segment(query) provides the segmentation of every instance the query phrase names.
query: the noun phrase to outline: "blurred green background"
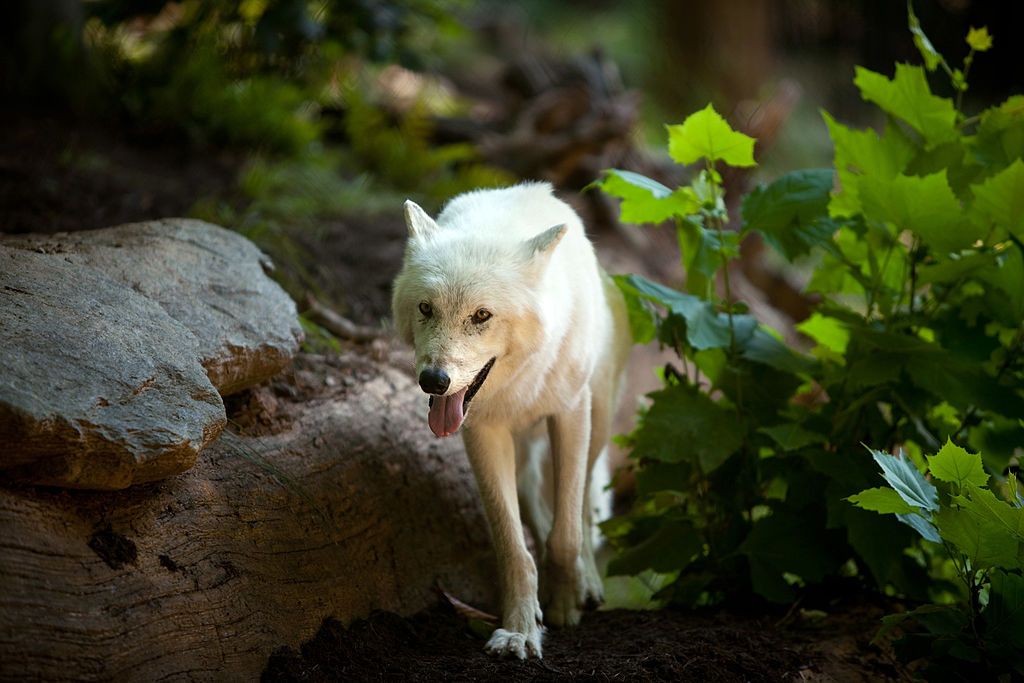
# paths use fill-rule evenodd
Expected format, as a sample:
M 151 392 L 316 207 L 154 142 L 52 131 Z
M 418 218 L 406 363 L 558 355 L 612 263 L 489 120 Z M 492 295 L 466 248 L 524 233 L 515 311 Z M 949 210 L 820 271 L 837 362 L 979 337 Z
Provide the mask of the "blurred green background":
M 5 133 L 0 143 L 0 232 L 50 232 L 92 228 L 171 215 L 193 215 L 236 229 L 256 240 L 281 266 L 279 278 L 298 300 L 310 292 L 359 321 L 373 323 L 387 314 L 387 290 L 400 256 L 402 234 L 397 207 L 410 196 L 432 211 L 457 191 L 532 178 L 548 179 L 567 194 L 576 194 L 610 165 L 677 182 L 664 154 L 665 127 L 710 101 L 737 127 L 759 138 L 757 182 L 796 168 L 830 165 L 831 147 L 820 108 L 853 125 L 878 125 L 850 83 L 855 63 L 890 74 L 893 61 L 918 61 L 902 3 L 859 0 L 695 0 L 683 2 L 400 0 L 11 0 L 0 5 L 0 115 Z M 1021 4 L 945 0 L 919 2 L 915 9 L 933 42 L 954 61 L 968 51 L 962 39 L 968 26 L 989 25 L 997 35 L 995 49 L 973 70 L 967 101 L 996 102 L 1021 89 L 1022 46 L 998 29 L 1021 24 Z M 593 231 L 617 219 L 593 197 L 582 210 Z

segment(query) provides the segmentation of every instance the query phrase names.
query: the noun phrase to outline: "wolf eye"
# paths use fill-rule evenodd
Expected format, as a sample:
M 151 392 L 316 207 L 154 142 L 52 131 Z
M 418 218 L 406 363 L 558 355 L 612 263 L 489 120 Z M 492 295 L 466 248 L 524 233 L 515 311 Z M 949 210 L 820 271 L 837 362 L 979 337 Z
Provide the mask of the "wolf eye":
M 421 302 L 418 307 L 421 314 L 429 319 L 433 314 L 432 307 L 429 303 L 425 302 Z
M 492 317 L 492 313 L 484 308 L 480 308 L 473 314 L 472 319 L 473 324 L 481 324 L 487 321 Z

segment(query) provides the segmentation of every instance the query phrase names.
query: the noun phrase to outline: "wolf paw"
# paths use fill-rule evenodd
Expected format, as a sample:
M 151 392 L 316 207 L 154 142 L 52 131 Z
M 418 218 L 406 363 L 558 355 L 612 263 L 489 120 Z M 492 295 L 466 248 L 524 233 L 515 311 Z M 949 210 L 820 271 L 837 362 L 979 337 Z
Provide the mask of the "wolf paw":
M 541 643 L 543 631 L 540 627 L 531 628 L 529 633 L 523 633 L 499 628 L 495 630 L 485 647 L 485 651 L 489 654 L 501 657 L 508 657 L 513 656 L 521 660 L 531 657 L 542 658 L 542 650 Z
M 580 622 L 581 616 L 580 608 L 582 604 L 578 595 L 578 591 L 570 585 L 562 585 L 552 588 L 548 602 L 545 609 L 545 613 L 548 623 L 556 627 L 575 626 Z

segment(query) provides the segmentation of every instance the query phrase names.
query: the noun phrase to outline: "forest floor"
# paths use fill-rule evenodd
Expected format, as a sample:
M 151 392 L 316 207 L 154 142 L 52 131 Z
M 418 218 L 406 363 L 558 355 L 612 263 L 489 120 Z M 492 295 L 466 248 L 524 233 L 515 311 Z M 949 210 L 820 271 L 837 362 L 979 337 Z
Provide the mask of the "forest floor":
M 695 612 L 669 610 L 651 611 L 608 610 L 586 614 L 580 626 L 567 630 L 548 630 L 542 660 L 498 660 L 483 653 L 484 636 L 469 628 L 465 619 L 443 604 L 407 619 L 381 611 L 345 627 L 333 618 L 325 621 L 317 634 L 297 650 L 281 647 L 271 657 L 261 680 L 286 682 L 347 680 L 456 681 L 496 680 L 511 681 L 823 681 L 866 682 L 909 679 L 907 672 L 896 664 L 891 652 L 869 645 L 884 610 L 879 605 L 838 604 L 832 613 L 796 611 L 789 615 L 746 614 L 724 611 Z
M 864 602 L 849 599 L 779 611 L 600 611 L 586 614 L 579 628 L 549 631 L 542 661 L 497 661 L 483 653 L 484 638 L 445 602 L 409 619 L 381 612 L 347 626 L 327 617 L 317 635 L 296 649 L 283 643 L 269 660 L 263 678 L 270 681 L 386 680 L 509 680 L 877 681 L 909 679 L 909 672 L 897 663 L 890 648 L 870 645 L 881 616 L 895 607 L 879 598 Z M 61 117 L 1 115 L 5 135 L 0 140 L 0 232 L 54 232 L 105 227 L 138 220 L 187 215 L 198 200 L 212 196 L 232 201 L 237 173 L 244 159 L 236 153 L 196 149 L 173 141 L 157 142 L 94 125 L 83 126 Z M 376 324 L 388 314 L 390 280 L 398 268 L 405 233 L 397 207 L 393 217 L 331 219 L 317 235 L 326 248 L 304 249 L 319 260 L 309 266 L 317 281 L 345 298 L 344 313 L 361 324 Z

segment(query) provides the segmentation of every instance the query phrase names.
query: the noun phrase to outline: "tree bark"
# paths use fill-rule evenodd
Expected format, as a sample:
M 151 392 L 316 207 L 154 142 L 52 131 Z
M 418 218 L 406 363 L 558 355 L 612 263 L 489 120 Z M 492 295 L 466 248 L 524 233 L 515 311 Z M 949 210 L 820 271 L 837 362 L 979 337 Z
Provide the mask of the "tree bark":
M 0 486 L 0 679 L 91 680 L 254 679 L 275 647 L 307 640 L 328 615 L 348 621 L 380 608 L 411 615 L 435 600 L 432 589 L 438 580 L 456 596 L 483 606 L 493 606 L 495 572 L 488 535 L 471 473 L 459 440 L 436 440 L 426 427 L 422 396 L 410 378 L 391 366 L 351 354 L 335 358 L 300 356 L 291 375 L 240 397 L 230 414 L 235 423 L 218 443 L 204 451 L 194 469 L 168 480 L 117 492 L 62 491 L 32 487 Z

